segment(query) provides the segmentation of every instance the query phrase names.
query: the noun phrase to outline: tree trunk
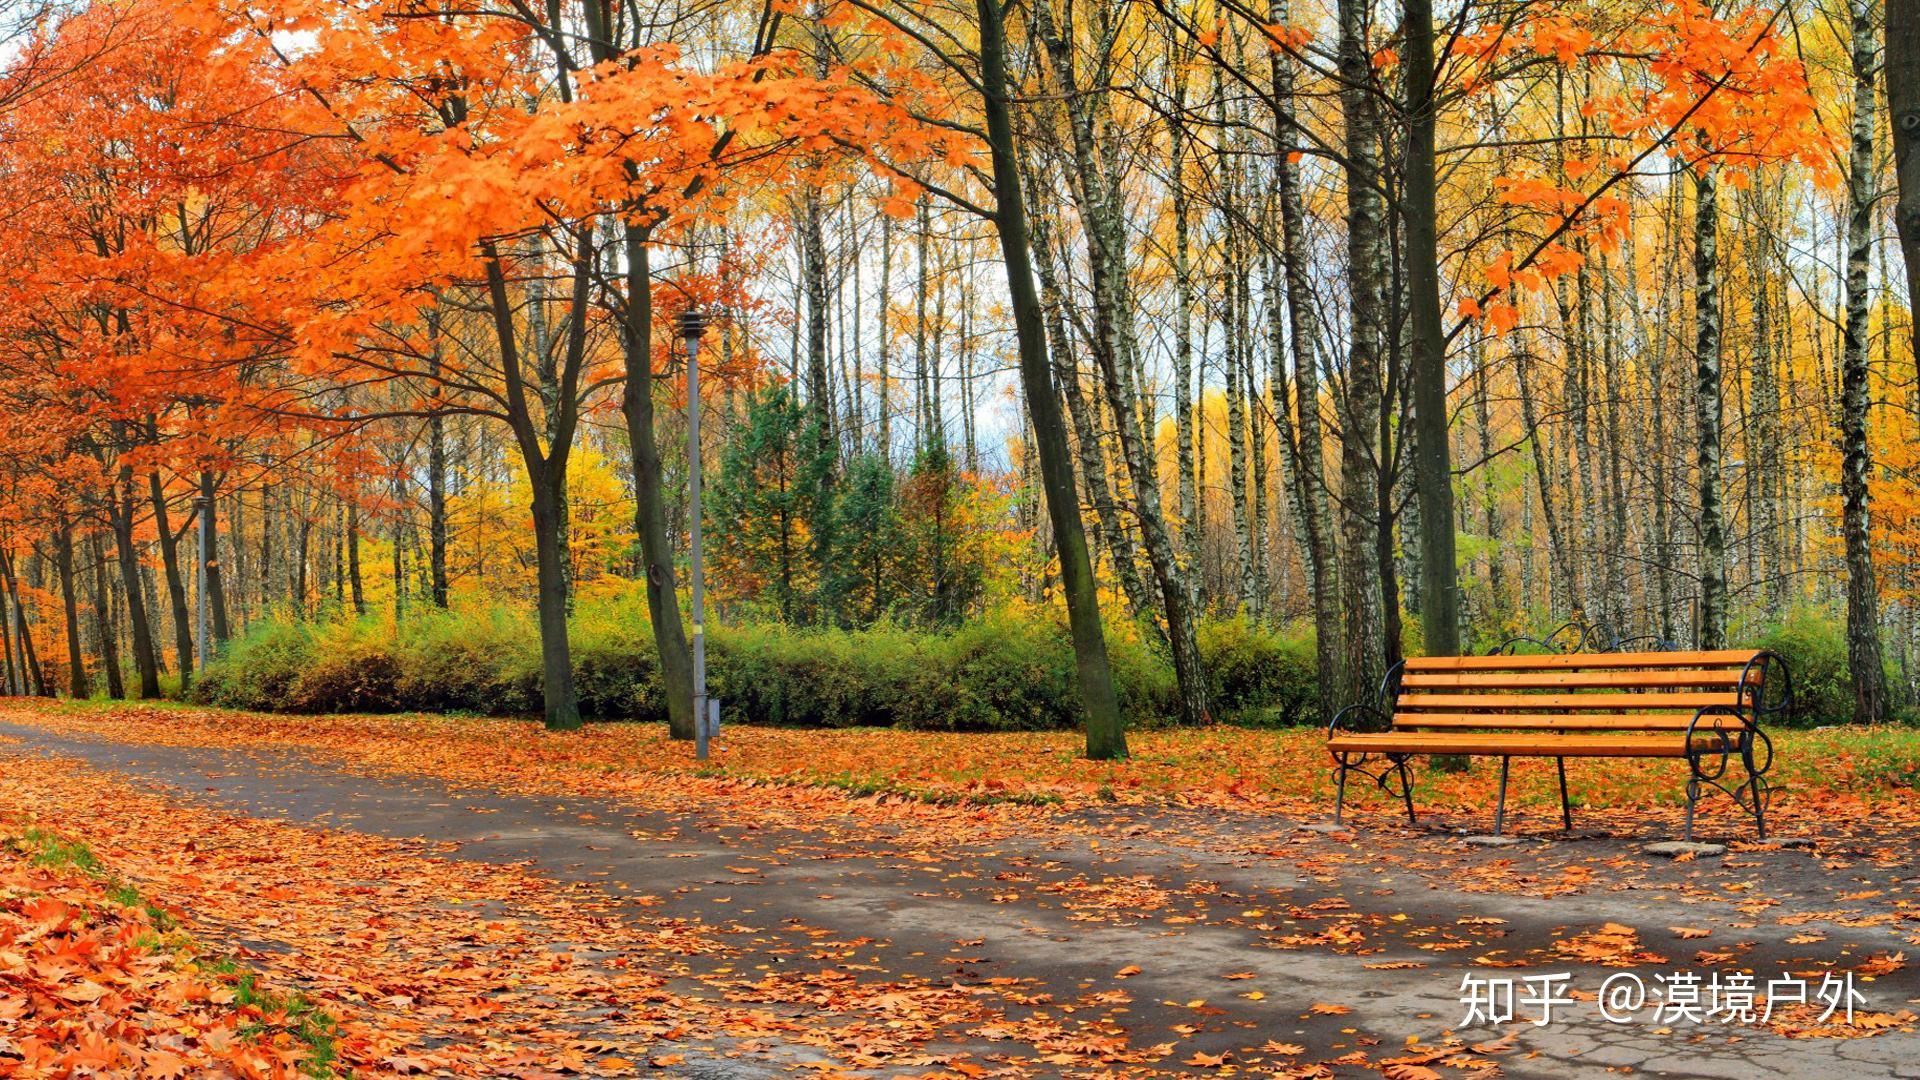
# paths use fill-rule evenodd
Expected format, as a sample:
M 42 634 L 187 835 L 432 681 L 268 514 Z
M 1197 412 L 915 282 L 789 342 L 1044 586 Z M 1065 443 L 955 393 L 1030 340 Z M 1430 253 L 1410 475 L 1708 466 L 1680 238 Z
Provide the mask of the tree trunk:
M 102 665 L 105 670 L 108 697 L 118 700 L 126 696 L 121 672 L 117 630 L 111 609 L 112 595 L 107 572 L 105 551 L 99 535 L 95 534 L 89 540 L 89 557 L 93 565 L 93 613 Z
M 1075 652 L 1077 680 L 1086 716 L 1086 754 L 1096 760 L 1125 758 L 1127 752 L 1124 729 L 1107 656 L 1095 582 L 1077 500 L 1065 428 L 1047 359 L 1041 304 L 1032 278 L 1025 211 L 1007 87 L 1003 11 L 997 0 L 976 0 L 980 33 L 981 78 L 997 204 L 995 222 L 1005 266 L 1018 346 L 1020 373 L 1037 444 L 1048 511 L 1061 563 L 1061 576 Z
M 70 526 L 63 524 L 54 537 L 55 564 L 62 595 L 68 658 L 68 693 L 75 700 L 88 697 L 91 691 L 80 637 L 77 596 L 74 576 L 72 531 Z
M 1695 165 L 1696 200 L 1694 269 L 1696 296 L 1696 453 L 1698 477 L 1700 531 L 1699 544 L 1699 620 L 1696 633 L 1699 649 L 1722 649 L 1726 644 L 1727 594 L 1724 529 L 1721 505 L 1721 429 L 1723 410 L 1717 235 L 1718 221 L 1715 178 L 1708 163 Z
M 1869 475 L 1871 468 L 1867 424 L 1870 395 L 1868 361 L 1868 265 L 1874 194 L 1874 46 L 1871 8 L 1868 0 L 1849 0 L 1854 95 L 1849 176 L 1845 313 L 1841 403 L 1843 530 L 1847 571 L 1847 644 L 1854 699 L 1853 720 L 1863 724 L 1881 722 L 1887 714 L 1888 696 L 1880 635 L 1877 583 L 1872 554 L 1869 515 Z
M 4 585 L 12 606 L 23 672 L 23 688 L 34 696 L 52 696 L 53 692 L 45 680 L 21 599 L 14 556 L 9 552 L 0 552 L 0 576 L 4 576 Z
M 1298 165 L 1293 159 L 1295 119 L 1295 73 L 1292 59 L 1275 50 L 1270 62 L 1275 106 L 1275 183 L 1281 223 L 1281 262 L 1285 277 L 1287 326 L 1293 365 L 1296 447 L 1294 453 L 1314 611 L 1317 681 L 1323 722 L 1345 705 L 1338 558 L 1330 524 L 1321 427 L 1317 309 L 1306 266 L 1312 257 L 1305 235 L 1305 212 L 1301 198 Z M 1273 6 L 1275 23 L 1285 24 L 1289 16 L 1284 1 Z M 1276 329 L 1274 364 L 1280 363 Z
M 1455 545 L 1444 334 L 1440 299 L 1437 224 L 1435 49 L 1431 0 L 1403 0 L 1404 56 L 1408 119 L 1404 174 L 1403 208 L 1410 324 L 1414 472 L 1420 519 L 1421 617 L 1426 654 L 1452 657 L 1460 652 L 1460 614 Z
M 833 396 L 828 365 L 827 338 L 829 320 L 826 251 L 823 229 L 823 212 L 818 191 L 810 186 L 804 197 L 802 232 L 802 269 L 808 308 L 806 328 L 807 390 L 810 419 L 805 436 L 807 449 L 803 469 L 813 471 L 814 489 L 809 523 L 815 565 L 820 569 L 817 614 L 829 626 L 837 620 L 837 599 L 832 596 L 834 532 L 835 433 Z
M 1067 99 L 1076 182 L 1072 185 L 1087 240 L 1093 300 L 1093 351 L 1112 413 L 1132 489 L 1142 542 L 1160 593 L 1176 677 L 1180 721 L 1197 726 L 1211 721 L 1206 681 L 1193 624 L 1191 591 L 1177 559 L 1163 513 L 1156 465 L 1141 429 L 1134 378 L 1138 349 L 1133 337 L 1133 311 L 1126 267 L 1125 223 L 1120 192 L 1110 185 L 1111 173 L 1099 167 L 1094 140 L 1094 104 L 1100 97 L 1080 91 L 1071 55 L 1071 32 L 1058 34 L 1045 4 L 1032 8 L 1036 28 L 1051 59 L 1053 72 Z
M 206 534 L 209 538 L 208 550 L 200 555 L 205 561 L 207 602 L 209 606 L 213 645 L 223 645 L 231 638 L 231 629 L 225 591 L 222 561 L 219 557 L 219 544 L 217 480 L 213 473 L 202 471 L 199 482 L 203 511 L 207 516 Z M 237 535 L 232 542 L 237 552 L 240 548 L 241 540 Z M 203 643 L 203 647 L 209 647 L 209 643 Z
M 537 604 L 542 656 L 544 721 L 548 730 L 574 730 L 582 724 L 573 678 L 568 633 L 568 576 L 565 570 L 568 557 L 562 531 L 563 513 L 560 505 L 566 498 L 566 479 L 563 463 L 559 468 L 528 462 L 536 545 Z
M 121 575 L 126 613 L 139 683 L 139 696 L 144 699 L 160 698 L 158 665 L 145 603 L 138 556 L 133 540 L 134 510 L 131 469 L 123 465 L 110 494 L 109 514 L 114 535 L 118 563 Z
M 1343 561 L 1342 583 L 1345 594 L 1344 648 L 1347 668 L 1344 695 L 1346 702 L 1372 701 L 1384 672 L 1385 636 L 1379 535 L 1389 523 L 1376 519 L 1376 490 L 1386 463 L 1376 460 L 1373 444 L 1383 397 L 1381 359 L 1384 296 L 1380 276 L 1384 223 L 1380 179 L 1377 104 L 1373 96 L 1370 54 L 1362 38 L 1367 14 L 1360 0 L 1341 0 L 1338 6 L 1340 99 L 1344 130 L 1350 325 L 1341 442 Z
M 639 226 L 629 224 L 624 230 L 627 259 L 626 306 L 622 335 L 626 374 L 621 407 L 633 456 L 634 486 L 636 494 L 635 525 L 645 563 L 649 613 L 667 697 L 670 733 L 674 739 L 694 739 L 692 658 L 678 603 L 672 549 L 668 531 L 661 463 L 653 420 L 651 264 L 646 234 Z
M 352 605 L 356 615 L 365 616 L 367 609 L 364 594 L 361 564 L 361 535 L 358 502 L 350 500 L 347 507 L 346 534 L 346 548 L 347 570 Z
M 179 562 L 178 539 L 171 529 L 167 499 L 162 481 L 157 469 L 149 474 L 149 492 L 154 510 L 154 523 L 162 555 L 163 568 L 174 629 L 175 644 L 180 674 L 180 690 L 184 693 L 190 684 L 194 665 L 194 648 L 191 613 Z M 153 434 L 149 424 L 149 436 Z
M 435 606 L 445 609 L 449 604 L 447 489 L 447 460 L 444 416 L 435 413 L 427 422 L 430 599 Z M 442 360 L 438 317 L 437 313 L 429 316 L 428 328 L 432 341 L 429 363 L 429 376 L 438 378 Z
M 1915 282 L 1920 282 L 1920 0 L 1886 0 L 1884 79 L 1888 102 L 1896 173 L 1897 191 L 1894 219 L 1910 293 Z M 1910 318 L 1908 330 L 1915 368 L 1915 385 L 1920 387 L 1920 318 Z M 1920 392 L 1915 392 L 1916 409 L 1920 409 Z
M 1184 167 L 1187 154 L 1187 138 L 1184 123 L 1186 80 L 1172 35 L 1168 35 L 1168 62 L 1173 82 L 1173 109 L 1168 113 L 1170 168 L 1169 194 L 1172 202 L 1174 238 L 1173 269 L 1175 293 L 1174 332 L 1174 401 L 1177 441 L 1176 455 L 1180 537 L 1186 557 L 1191 561 L 1199 544 L 1198 499 L 1195 468 L 1192 324 L 1194 301 L 1190 247 L 1190 212 Z

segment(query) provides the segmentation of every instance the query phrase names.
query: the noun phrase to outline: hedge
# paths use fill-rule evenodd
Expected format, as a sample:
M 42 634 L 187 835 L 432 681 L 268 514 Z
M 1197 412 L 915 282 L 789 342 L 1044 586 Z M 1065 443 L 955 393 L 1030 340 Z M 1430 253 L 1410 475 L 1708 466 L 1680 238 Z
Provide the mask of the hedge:
M 885 625 L 857 630 L 802 628 L 779 624 L 709 624 L 709 685 L 733 722 L 804 727 L 896 726 L 924 730 L 991 731 L 1059 729 L 1077 724 L 1073 655 L 1065 626 L 1042 612 L 1006 608 L 938 633 Z M 256 710 L 304 712 L 445 712 L 524 716 L 540 710 L 541 678 L 538 638 L 531 613 L 503 607 L 409 614 L 397 633 L 390 618 L 258 622 L 207 669 L 190 694 L 199 702 Z M 1318 721 L 1312 635 L 1272 629 L 1241 617 L 1202 621 L 1197 633 L 1217 719 L 1240 724 L 1281 727 Z M 582 601 L 572 623 L 572 653 L 583 715 L 598 720 L 664 720 L 665 699 L 643 599 L 638 593 Z M 1793 668 L 1797 725 L 1845 722 L 1852 707 L 1844 641 L 1835 623 L 1814 612 L 1795 611 L 1753 641 L 1782 653 Z M 1152 727 L 1174 714 L 1174 678 L 1163 654 L 1143 643 L 1137 625 L 1110 626 L 1108 648 L 1122 705 L 1132 724 Z
M 708 685 L 735 722 L 807 727 L 896 726 L 916 729 L 969 731 L 1057 729 L 1076 725 L 1073 653 L 1064 625 L 1036 613 L 1006 610 L 936 633 L 884 625 L 858 630 L 800 628 L 777 624 L 709 624 Z M 207 669 L 190 692 L 194 701 L 244 709 L 317 713 L 430 711 L 519 716 L 540 711 L 541 678 L 537 632 L 530 613 L 500 608 L 410 614 L 397 633 L 390 619 L 374 617 L 316 622 L 270 619 L 256 624 Z M 665 697 L 644 605 L 630 597 L 584 602 L 574 619 L 570 641 L 582 714 L 600 720 L 665 719 Z M 1311 643 L 1235 620 L 1202 625 L 1201 646 L 1214 680 L 1216 711 L 1222 718 L 1274 724 L 1298 723 L 1313 696 Z M 1174 682 L 1170 667 L 1130 626 L 1117 626 L 1107 640 L 1122 706 L 1135 724 L 1151 724 L 1173 712 Z

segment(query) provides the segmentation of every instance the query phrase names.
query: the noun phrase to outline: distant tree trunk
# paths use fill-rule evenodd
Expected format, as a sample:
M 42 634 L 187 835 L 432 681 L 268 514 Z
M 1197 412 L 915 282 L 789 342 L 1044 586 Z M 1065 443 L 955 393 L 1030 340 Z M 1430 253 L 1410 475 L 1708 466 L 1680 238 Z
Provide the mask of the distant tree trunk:
M 1285 278 L 1287 330 L 1292 356 L 1296 472 L 1314 614 L 1317 686 L 1323 721 L 1345 705 L 1338 558 L 1329 517 L 1320 411 L 1318 332 L 1314 294 L 1306 268 L 1312 256 L 1307 243 L 1298 167 L 1293 158 L 1295 142 L 1295 73 L 1292 59 L 1275 50 L 1269 63 L 1275 109 L 1275 185 L 1281 225 L 1280 259 Z M 1283 0 L 1272 7 L 1274 22 L 1285 25 L 1290 14 Z M 1281 363 L 1277 328 L 1272 331 L 1275 366 Z
M 537 608 L 541 643 L 545 725 L 552 730 L 572 730 L 581 724 L 570 659 L 567 618 L 568 575 L 563 571 L 568 555 L 563 542 L 561 505 L 566 496 L 564 457 L 560 468 L 528 461 L 536 547 Z
M 922 195 L 917 209 L 915 323 L 914 343 L 915 387 L 915 425 L 914 446 L 915 456 L 925 449 L 931 428 L 930 413 L 928 338 L 929 325 L 927 307 L 932 279 L 930 271 L 930 209 L 927 198 Z
M 53 692 L 44 677 L 20 593 L 14 556 L 9 552 L 0 551 L 0 576 L 4 576 L 4 585 L 12 607 L 23 672 L 23 687 L 34 696 L 52 696 Z
M 892 347 L 891 319 L 892 245 L 893 219 L 891 215 L 881 214 L 881 262 L 877 321 L 879 337 L 877 378 L 878 450 L 882 457 L 891 463 L 892 457 L 892 408 L 891 393 Z
M 93 565 L 93 616 L 109 697 L 118 701 L 126 696 L 122 676 L 118 646 L 118 633 L 111 608 L 113 594 L 109 584 L 104 547 L 98 533 L 89 538 L 89 558 Z
M 1163 642 L 1164 631 L 1154 617 L 1155 602 L 1141 575 L 1132 536 L 1121 520 L 1109 472 L 1105 448 L 1084 389 L 1063 316 L 1065 300 L 1059 284 L 1054 246 L 1050 234 L 1049 210 L 1031 171 L 1022 165 L 1023 190 L 1035 192 L 1025 217 L 1029 229 L 1032 266 L 1037 274 L 1047 340 L 1051 350 L 1054 378 L 1058 380 L 1074 429 L 1089 499 L 1094 507 L 1099 534 L 1107 546 L 1117 577 L 1137 619 Z
M 1695 165 L 1696 200 L 1694 272 L 1696 293 L 1696 446 L 1700 525 L 1698 577 L 1700 582 L 1698 648 L 1721 649 L 1726 644 L 1727 590 L 1724 529 L 1721 505 L 1721 428 L 1723 411 L 1717 234 L 1718 218 L 1715 180 L 1710 163 Z
M 1786 604 L 1786 579 L 1780 515 L 1781 401 L 1773 347 L 1772 271 L 1777 270 L 1771 258 L 1769 232 L 1776 227 L 1769 201 L 1761 192 L 1749 189 L 1747 199 L 1754 224 L 1751 241 L 1754 262 L 1752 302 L 1753 336 L 1746 449 L 1754 502 L 1755 570 L 1763 586 L 1767 608 L 1778 611 Z
M 131 468 L 123 464 L 109 494 L 109 511 L 123 587 L 123 595 L 139 684 L 139 696 L 144 699 L 160 698 L 158 663 L 148 619 L 139 559 L 133 538 L 134 518 L 133 478 Z
M 1079 512 L 1065 428 L 1048 364 L 1040 302 L 1032 279 L 1026 223 L 1005 66 L 1004 13 L 997 0 L 977 0 L 981 78 L 997 202 L 995 220 L 1005 267 L 1018 344 L 1020 372 L 1039 454 L 1047 505 L 1061 564 L 1061 574 L 1076 657 L 1077 680 L 1086 714 L 1086 754 L 1095 760 L 1125 758 L 1127 747 L 1118 701 L 1114 691 L 1099 612 L 1097 589 Z
M 180 677 L 180 688 L 183 693 L 189 686 L 194 665 L 194 646 L 190 610 L 179 560 L 178 539 L 171 528 L 166 494 L 158 469 L 149 474 L 149 491 L 154 510 L 154 523 L 162 555 L 163 568 L 171 611 Z M 149 438 L 154 435 L 149 424 Z
M 346 547 L 347 567 L 352 605 L 356 615 L 365 615 L 367 610 L 364 594 L 361 565 L 361 535 L 358 502 L 349 500 L 347 508 L 346 535 Z
M 1627 550 L 1628 529 L 1624 471 L 1621 409 L 1622 383 L 1613 285 L 1608 261 L 1603 254 L 1600 262 L 1601 348 L 1602 409 L 1601 420 L 1608 510 L 1606 522 L 1607 536 L 1602 609 L 1613 634 L 1624 636 L 1629 603 L 1624 562 Z
M 213 473 L 203 471 L 199 478 L 202 512 L 207 515 L 206 535 L 209 539 L 208 550 L 199 556 L 205 560 L 207 602 L 210 609 L 211 632 L 214 644 L 223 644 L 230 639 L 231 633 L 222 562 L 219 556 L 219 543 L 217 481 Z M 240 545 L 237 535 L 233 542 L 237 551 Z
M 4 654 L 5 668 L 5 693 L 9 696 L 17 696 L 21 694 L 22 679 L 21 675 L 22 665 L 16 662 L 10 607 L 4 587 L 0 585 L 0 653 Z
M 1671 487 L 1668 474 L 1667 410 L 1659 408 L 1648 409 L 1652 419 L 1649 440 L 1653 489 L 1651 548 L 1654 560 L 1658 634 L 1665 642 L 1676 643 L 1680 637 L 1675 623 L 1673 547 L 1670 514 Z M 1655 402 L 1668 400 L 1669 336 L 1663 333 L 1655 333 L 1650 357 L 1652 394 Z M 1655 326 L 1666 327 L 1673 311 L 1678 306 L 1679 256 L 1678 250 L 1669 252 L 1669 270 L 1662 275 L 1660 299 Z M 1680 224 L 1680 185 L 1675 183 L 1668 218 L 1669 234 L 1677 234 Z
M 433 604 L 443 609 L 449 604 L 447 488 L 447 460 L 444 416 L 437 413 L 427 421 L 430 598 Z M 428 325 L 431 342 L 429 373 L 431 378 L 438 379 L 442 361 L 438 313 L 429 314 Z
M 1246 404 L 1242 387 L 1242 358 L 1247 330 L 1245 315 L 1240 306 L 1239 276 L 1245 272 L 1232 227 L 1222 239 L 1222 295 L 1225 318 L 1222 365 L 1226 378 L 1227 429 L 1226 434 L 1229 462 L 1229 499 L 1237 564 L 1235 589 L 1236 609 L 1250 610 L 1255 602 L 1252 540 L 1246 495 L 1249 491 L 1247 449 L 1242 438 L 1246 419 Z M 1231 204 L 1239 200 L 1232 168 L 1225 168 L 1223 197 Z
M 1162 510 L 1156 464 L 1140 423 L 1135 377 L 1138 349 L 1133 334 L 1133 312 L 1126 263 L 1126 230 L 1120 192 L 1110 186 L 1111 172 L 1098 163 L 1094 117 L 1101 94 L 1082 94 L 1074 68 L 1071 27 L 1064 35 L 1057 31 L 1045 4 L 1030 9 L 1060 89 L 1066 96 L 1076 182 L 1072 186 L 1089 248 L 1089 273 L 1093 294 L 1093 353 L 1114 420 L 1132 489 L 1142 542 L 1160 593 L 1175 672 L 1181 722 L 1192 726 L 1211 722 L 1206 679 L 1195 636 L 1192 594 L 1175 553 Z
M 1425 650 L 1429 655 L 1450 656 L 1460 653 L 1460 607 L 1456 564 L 1445 345 L 1439 284 L 1436 136 L 1435 52 L 1432 0 L 1403 0 L 1404 68 L 1408 113 L 1403 206 L 1410 324 L 1414 475 L 1420 522 L 1421 616 Z
M 77 596 L 74 576 L 72 531 L 70 526 L 63 523 L 54 536 L 54 561 L 61 588 L 68 659 L 68 692 L 73 699 L 81 699 L 89 696 L 91 690 L 80 637 Z
M 1177 445 L 1176 454 L 1180 542 L 1189 561 L 1199 545 L 1198 497 L 1195 467 L 1192 323 L 1194 304 L 1190 243 L 1190 211 L 1185 172 L 1187 137 L 1184 122 L 1186 103 L 1186 77 L 1179 59 L 1174 34 L 1168 40 L 1168 63 L 1173 83 L 1173 108 L 1168 114 L 1170 169 L 1169 192 L 1172 204 L 1174 235 L 1173 267 L 1175 294 L 1174 331 L 1174 401 Z
M 1849 0 L 1854 93 L 1849 174 L 1845 315 L 1841 402 L 1843 531 L 1847 569 L 1847 643 L 1854 702 L 1853 720 L 1858 723 L 1879 723 L 1887 714 L 1888 695 L 1880 636 L 1878 591 L 1872 554 L 1869 515 L 1869 475 L 1871 468 L 1867 424 L 1870 392 L 1868 362 L 1868 265 L 1874 196 L 1874 48 L 1872 14 L 1868 0 Z
M 833 495 L 835 464 L 835 433 L 833 396 L 828 365 L 827 338 L 829 320 L 826 251 L 823 230 L 824 213 L 817 190 L 810 186 L 804 197 L 802 228 L 802 269 L 808 308 L 806 331 L 808 404 L 811 420 L 806 432 L 807 460 L 802 468 L 815 470 L 813 501 L 809 519 L 815 565 L 820 568 L 820 616 L 830 624 L 835 620 L 835 603 L 829 593 L 834 544 Z
M 1534 473 L 1549 543 L 1550 571 L 1550 597 L 1556 595 L 1562 604 L 1574 603 L 1574 585 L 1571 559 L 1554 501 L 1554 491 L 1559 485 L 1552 452 L 1548 444 L 1530 373 L 1534 360 L 1525 343 L 1518 343 L 1513 353 L 1516 381 L 1523 425 L 1534 462 Z
M 1475 384 L 1474 403 L 1480 478 L 1480 515 L 1485 551 L 1487 610 L 1489 614 L 1512 611 L 1505 595 L 1504 539 L 1499 524 L 1499 508 L 1493 464 L 1494 449 L 1491 410 L 1491 375 L 1489 362 L 1481 353 L 1480 339 L 1476 339 L 1473 369 Z M 1492 628 L 1482 625 L 1481 633 Z M 1525 544 L 1528 540 L 1523 536 L 1519 542 Z

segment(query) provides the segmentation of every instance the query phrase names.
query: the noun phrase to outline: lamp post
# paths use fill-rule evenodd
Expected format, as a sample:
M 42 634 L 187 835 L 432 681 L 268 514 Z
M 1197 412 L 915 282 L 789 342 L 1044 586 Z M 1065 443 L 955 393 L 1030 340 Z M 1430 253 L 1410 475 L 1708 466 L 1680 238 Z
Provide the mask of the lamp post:
M 197 613 L 197 642 L 195 670 L 204 675 L 208 658 L 210 637 L 209 618 L 208 578 L 209 560 L 214 558 L 211 513 L 211 499 L 203 494 L 193 499 L 196 515 L 197 562 L 196 571 Z
M 687 388 L 690 526 L 690 564 L 692 615 L 692 709 L 695 732 L 695 756 L 698 761 L 708 760 L 710 738 L 718 730 L 718 704 L 707 699 L 702 535 L 700 414 L 698 348 L 708 322 L 706 315 L 697 308 L 689 307 L 678 317 L 678 332 L 684 343 L 687 363 Z

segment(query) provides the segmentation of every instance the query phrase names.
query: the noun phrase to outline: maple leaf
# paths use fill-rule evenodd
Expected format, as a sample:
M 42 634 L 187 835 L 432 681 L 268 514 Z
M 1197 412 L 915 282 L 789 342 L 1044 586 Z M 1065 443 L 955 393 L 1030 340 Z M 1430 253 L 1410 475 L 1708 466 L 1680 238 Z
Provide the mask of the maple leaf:
M 1862 975 L 1875 977 L 1890 974 L 1905 967 L 1906 963 L 1904 952 L 1877 955 L 1856 966 L 1854 970 Z
M 142 1075 L 153 1080 L 173 1080 L 188 1075 L 192 1065 L 187 1059 L 170 1051 L 162 1050 L 151 1050 L 144 1055 L 141 1065 Z

